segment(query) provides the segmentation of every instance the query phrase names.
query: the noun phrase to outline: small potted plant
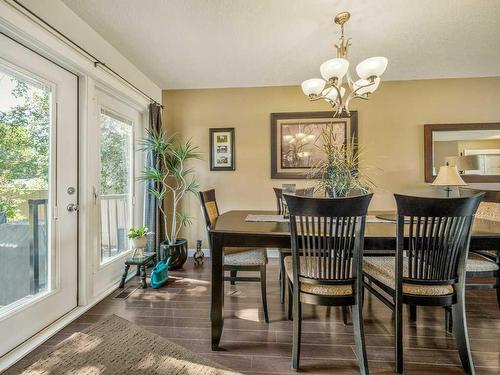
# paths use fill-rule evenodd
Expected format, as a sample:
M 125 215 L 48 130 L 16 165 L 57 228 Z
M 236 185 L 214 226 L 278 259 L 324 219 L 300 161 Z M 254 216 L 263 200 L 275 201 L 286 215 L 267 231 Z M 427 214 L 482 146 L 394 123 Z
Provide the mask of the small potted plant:
M 192 224 L 191 217 L 186 213 L 181 211 L 181 200 L 188 193 L 197 193 L 199 186 L 193 175 L 195 170 L 186 166 L 187 161 L 194 159 L 200 159 L 200 155 L 197 151 L 198 147 L 193 146 L 190 141 L 182 143 L 177 140 L 175 135 L 168 136 L 161 130 L 159 131 L 148 131 L 147 136 L 140 141 L 142 151 L 146 151 L 152 154 L 156 164 L 145 168 L 140 179 L 144 181 L 152 182 L 152 187 L 147 191 L 158 200 L 159 209 L 163 217 L 164 232 L 166 239 L 160 244 L 159 259 L 170 258 L 169 269 L 176 269 L 181 268 L 187 259 L 188 251 L 187 240 L 178 236 L 182 227 Z
M 142 226 L 137 228 L 131 228 L 128 233 L 128 238 L 132 240 L 132 244 L 134 249 L 133 257 L 135 257 L 137 251 L 139 250 L 139 256 L 144 256 L 144 249 L 147 244 L 147 236 L 151 234 L 146 226 Z

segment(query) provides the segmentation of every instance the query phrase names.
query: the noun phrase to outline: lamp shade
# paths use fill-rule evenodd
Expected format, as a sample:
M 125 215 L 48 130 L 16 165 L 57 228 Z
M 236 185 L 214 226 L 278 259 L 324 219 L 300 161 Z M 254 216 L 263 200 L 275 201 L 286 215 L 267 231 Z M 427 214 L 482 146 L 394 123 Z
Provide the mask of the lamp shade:
M 322 94 L 325 98 L 325 100 L 326 100 L 334 102 L 337 100 L 338 92 L 332 86 L 331 88 L 323 90 Z M 345 88 L 343 87 L 340 88 L 340 93 L 342 97 L 344 96 L 345 92 Z
M 343 58 L 334 58 L 323 63 L 320 67 L 320 72 L 323 78 L 328 81 L 333 78 L 337 78 L 340 82 L 347 72 L 349 67 L 349 61 Z
M 357 91 L 355 92 L 359 95 L 363 95 L 369 93 L 373 93 L 378 87 L 380 83 L 380 78 L 376 78 L 373 84 L 369 86 L 370 82 L 370 81 L 366 79 L 361 79 L 354 82 L 354 90 L 356 90 L 360 87 L 364 88 L 361 88 Z M 364 86 L 368 86 L 367 87 L 363 87 Z
M 304 94 L 308 96 L 313 95 L 320 95 L 324 88 L 326 83 L 323 79 L 315 78 L 313 79 L 309 79 L 303 82 L 301 86 L 304 93 Z
M 379 77 L 383 74 L 386 69 L 388 62 L 387 58 L 383 57 L 372 57 L 363 61 L 357 65 L 356 70 L 358 76 L 362 79 L 367 79 L 370 77 Z
M 457 170 L 461 172 L 473 170 L 481 170 L 480 160 L 478 155 L 467 155 L 465 156 L 451 156 L 445 158 L 445 162 L 449 165 L 457 167 Z
M 456 166 L 446 165 L 448 166 L 441 166 L 438 174 L 434 182 L 430 185 L 439 186 L 463 186 L 467 185 L 460 176 Z

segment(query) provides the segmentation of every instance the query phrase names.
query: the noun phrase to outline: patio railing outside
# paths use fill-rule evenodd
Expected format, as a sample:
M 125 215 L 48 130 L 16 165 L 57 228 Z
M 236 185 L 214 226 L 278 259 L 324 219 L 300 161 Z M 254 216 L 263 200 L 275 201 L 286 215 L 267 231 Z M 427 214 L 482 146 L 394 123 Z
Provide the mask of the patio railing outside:
M 48 227 L 47 216 L 48 199 L 28 199 L 29 215 L 29 238 L 30 260 L 30 293 L 34 295 L 46 289 L 48 278 L 48 235 L 47 231 Z
M 127 235 L 129 227 L 129 217 L 130 207 L 128 194 L 110 194 L 101 196 L 101 261 L 104 261 L 128 249 L 129 245 Z
M 0 224 L 0 254 L 2 258 L 0 265 L 0 283 L 3 287 L 3 293 L 0 293 L 0 309 L 24 298 L 36 295 L 47 290 L 49 277 L 49 259 L 50 255 L 48 229 L 48 199 L 27 199 L 28 213 L 27 218 L 15 221 L 3 220 Z M 14 285 L 14 288 L 9 288 L 8 285 Z

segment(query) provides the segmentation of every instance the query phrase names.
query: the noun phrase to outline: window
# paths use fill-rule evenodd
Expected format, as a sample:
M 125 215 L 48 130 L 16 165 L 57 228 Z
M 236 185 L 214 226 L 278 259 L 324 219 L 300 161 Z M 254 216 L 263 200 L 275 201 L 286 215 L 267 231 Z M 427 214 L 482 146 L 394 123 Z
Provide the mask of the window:
M 102 108 L 100 115 L 100 162 L 101 166 L 100 175 L 101 226 L 101 263 L 129 249 L 129 243 L 127 234 L 132 222 L 133 176 L 133 122 Z
M 49 223 L 47 219 L 48 193 L 49 189 L 51 109 L 51 91 L 41 84 L 17 74 L 9 69 L 5 69 L 0 66 L 0 254 L 2 258 L 0 265 L 0 283 L 2 290 L 0 294 L 0 312 L 49 290 Z

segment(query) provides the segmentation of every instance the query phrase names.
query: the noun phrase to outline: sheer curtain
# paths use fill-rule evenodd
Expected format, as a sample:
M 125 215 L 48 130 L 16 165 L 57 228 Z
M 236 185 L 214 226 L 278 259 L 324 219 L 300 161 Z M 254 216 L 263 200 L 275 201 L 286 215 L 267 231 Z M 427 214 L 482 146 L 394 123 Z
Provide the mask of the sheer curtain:
M 155 187 L 155 182 L 147 181 L 145 185 L 145 200 L 144 204 L 145 210 L 145 224 L 154 234 L 150 236 L 148 240 L 147 251 L 159 253 L 159 245 L 163 237 L 163 218 L 159 210 L 158 201 L 154 196 L 149 193 L 150 189 Z M 149 131 L 159 131 L 162 127 L 162 107 L 157 103 L 151 103 L 149 107 Z M 161 160 L 151 152 L 148 152 L 146 156 L 146 166 L 151 167 L 155 166 L 158 167 Z

